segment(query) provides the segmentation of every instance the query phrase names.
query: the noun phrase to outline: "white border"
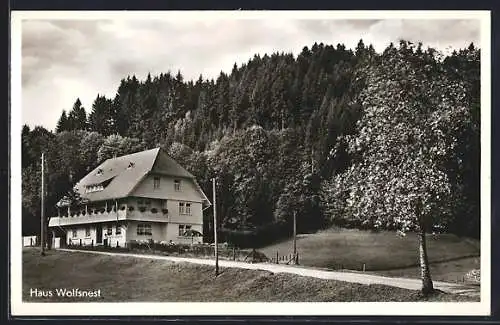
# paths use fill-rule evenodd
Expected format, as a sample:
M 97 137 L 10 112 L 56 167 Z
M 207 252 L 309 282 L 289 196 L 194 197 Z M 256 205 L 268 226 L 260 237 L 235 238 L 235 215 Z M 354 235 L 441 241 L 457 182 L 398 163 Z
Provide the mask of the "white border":
M 13 316 L 46 315 L 62 316 L 79 315 L 121 315 L 125 316 L 142 315 L 330 315 L 490 315 L 491 295 L 491 237 L 490 185 L 491 181 L 490 139 L 491 109 L 491 68 L 491 41 L 490 11 L 271 11 L 177 11 L 173 12 L 151 11 L 86 11 L 12 11 L 11 16 L 11 148 L 19 148 L 19 150 L 11 150 L 11 251 L 11 312 Z M 481 24 L 481 197 L 481 302 L 442 303 L 422 302 L 394 303 L 390 302 L 372 303 L 358 302 L 348 303 L 159 303 L 22 303 L 22 279 L 21 272 L 22 258 L 21 213 L 21 81 L 21 20 L 32 19 L 160 19 L 166 18 L 170 20 L 249 19 L 405 19 L 479 19 Z

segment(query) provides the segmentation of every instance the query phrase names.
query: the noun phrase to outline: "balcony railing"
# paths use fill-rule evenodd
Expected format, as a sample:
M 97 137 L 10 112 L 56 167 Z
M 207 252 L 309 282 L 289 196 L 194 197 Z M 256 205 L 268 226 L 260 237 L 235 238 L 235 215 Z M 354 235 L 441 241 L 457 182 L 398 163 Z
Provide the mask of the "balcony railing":
M 135 207 L 131 208 L 127 207 L 127 209 L 107 212 L 96 211 L 93 213 L 78 213 L 73 215 L 67 216 L 53 217 L 50 219 L 49 226 L 60 226 L 80 224 L 85 224 L 101 222 L 110 222 L 120 220 L 133 220 L 159 222 L 173 222 L 199 224 L 202 223 L 202 215 L 179 215 L 176 213 L 171 213 L 166 210 L 160 209 L 151 209 L 149 208 L 143 209 Z
M 80 213 L 75 215 L 55 217 L 52 217 L 49 222 L 49 226 L 59 226 L 79 224 L 84 224 L 100 222 L 107 222 L 126 219 L 126 211 L 122 211 L 118 210 L 119 211 L 101 212 L 96 211 L 95 213 L 89 214 L 88 213 L 84 214 Z
M 106 212 L 107 211 L 101 212 L 97 211 L 91 214 L 85 213 L 78 213 L 74 215 L 66 216 L 52 217 L 49 222 L 49 226 L 60 226 L 101 222 L 109 222 L 119 220 L 142 220 L 146 221 L 169 222 L 169 216 L 166 211 L 158 210 L 154 213 L 149 209 L 142 211 L 135 208 L 132 211 L 128 210 L 122 210 Z

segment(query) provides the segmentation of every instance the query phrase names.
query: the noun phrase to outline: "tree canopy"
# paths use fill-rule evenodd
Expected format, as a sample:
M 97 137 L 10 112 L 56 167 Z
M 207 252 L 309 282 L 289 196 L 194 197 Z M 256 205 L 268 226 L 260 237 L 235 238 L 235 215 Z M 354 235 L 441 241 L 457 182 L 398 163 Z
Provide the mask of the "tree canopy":
M 214 79 L 186 80 L 180 71 L 163 73 L 140 80 L 134 75 L 122 78 L 112 99 L 97 95 L 88 114 L 78 98 L 70 110 L 62 111 L 54 133 L 40 127 L 23 127 L 23 210 L 37 216 L 39 212 L 39 167 L 41 151 L 47 152 L 49 209 L 80 178 L 107 158 L 160 146 L 194 174 L 208 196 L 212 194 L 210 179 L 217 176 L 220 205 L 221 226 L 233 229 L 249 226 L 260 229 L 278 226 L 289 234 L 292 211 L 296 211 L 300 229 L 324 227 L 333 224 L 345 226 L 385 229 L 417 229 L 419 217 L 425 215 L 431 225 L 438 225 L 459 234 L 475 236 L 479 235 L 479 128 L 480 124 L 479 85 L 479 50 L 473 45 L 445 56 L 433 49 L 402 42 L 396 46 L 392 44 L 379 54 L 361 40 L 353 51 L 341 44 L 327 45 L 322 43 L 305 46 L 299 54 L 275 53 L 254 56 L 241 65 L 234 65 L 230 73 L 222 72 Z

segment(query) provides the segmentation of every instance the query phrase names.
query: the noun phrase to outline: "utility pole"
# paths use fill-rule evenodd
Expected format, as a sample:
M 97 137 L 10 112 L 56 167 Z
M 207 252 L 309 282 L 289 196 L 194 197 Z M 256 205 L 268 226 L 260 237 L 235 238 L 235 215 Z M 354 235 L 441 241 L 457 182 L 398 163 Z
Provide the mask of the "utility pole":
M 297 234 L 296 219 L 296 211 L 294 211 L 293 216 L 293 256 L 294 264 L 296 263 L 297 257 L 296 259 L 297 254 L 296 239 Z
M 284 114 L 284 110 L 282 108 L 281 113 L 281 130 L 283 131 L 285 128 Z
M 45 201 L 44 203 L 45 198 L 45 194 L 44 173 L 44 154 L 42 151 L 41 160 L 41 225 L 40 241 L 41 249 L 41 255 L 44 256 L 45 254 Z
M 217 230 L 217 226 L 216 205 L 216 179 L 212 177 L 213 189 L 213 205 L 214 225 L 214 234 L 215 254 L 215 276 L 217 277 L 219 273 L 218 260 L 218 251 Z
M 311 155 L 311 173 L 314 174 L 314 148 L 312 148 Z

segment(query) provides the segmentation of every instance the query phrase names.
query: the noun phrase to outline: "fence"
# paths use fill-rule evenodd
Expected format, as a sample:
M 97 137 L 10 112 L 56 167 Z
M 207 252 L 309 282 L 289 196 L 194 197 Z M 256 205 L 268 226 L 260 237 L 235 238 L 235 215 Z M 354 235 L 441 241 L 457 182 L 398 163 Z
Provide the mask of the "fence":
M 273 257 L 269 260 L 271 263 L 278 264 L 299 264 L 299 253 L 297 253 L 294 257 L 294 254 L 282 255 L 280 256 L 278 251 L 277 251 L 275 256 Z
M 215 254 L 215 247 L 211 245 L 202 245 L 165 244 L 150 242 L 129 242 L 122 246 L 115 246 L 103 245 L 95 246 L 93 242 L 89 244 L 81 242 L 70 244 L 68 248 L 103 251 L 137 252 L 138 253 L 186 257 L 207 258 L 213 258 Z M 218 250 L 219 259 L 224 260 L 228 260 L 248 262 L 252 263 L 257 262 L 265 262 L 269 260 L 264 254 L 255 250 L 246 250 L 233 247 L 228 247 L 224 245 L 219 245 Z
M 130 242 L 127 247 L 131 250 L 147 253 L 178 256 L 204 258 L 212 258 L 215 254 L 215 247 L 211 245 L 193 245 L 171 244 L 149 243 L 144 243 Z M 223 260 L 244 261 L 268 260 L 263 253 L 255 255 L 253 250 L 247 250 L 234 247 L 228 247 L 223 245 L 219 245 L 218 250 L 218 257 Z

